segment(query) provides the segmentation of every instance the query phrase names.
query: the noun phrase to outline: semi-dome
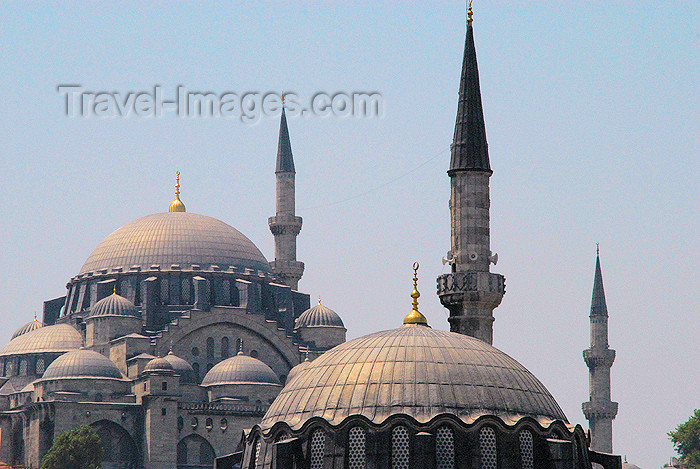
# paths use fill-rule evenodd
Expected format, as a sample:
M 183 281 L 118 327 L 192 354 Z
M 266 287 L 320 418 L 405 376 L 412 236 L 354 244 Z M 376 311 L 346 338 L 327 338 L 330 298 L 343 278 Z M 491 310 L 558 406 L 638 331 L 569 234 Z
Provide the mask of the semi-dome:
M 89 378 L 107 378 L 122 379 L 123 377 L 116 365 L 108 358 L 97 352 L 84 349 L 80 349 L 63 354 L 51 363 L 43 374 L 42 379 Z
M 26 333 L 19 336 L 10 341 L 0 352 L 0 356 L 23 354 L 62 352 L 78 349 L 82 346 L 82 336 L 76 329 L 67 324 L 58 324 L 60 325 L 45 326 Z
M 168 212 L 149 215 L 128 223 L 112 233 L 100 243 L 88 258 L 79 273 L 95 272 L 120 268 L 125 272 L 133 266 L 140 266 L 143 271 L 149 269 L 154 265 L 159 266 L 160 270 L 170 270 L 173 265 L 178 265 L 180 269 L 191 269 L 194 264 L 205 271 L 216 265 L 222 270 L 226 270 L 230 267 L 247 268 L 270 272 L 269 264 L 258 248 L 245 236 L 236 229 L 221 221 L 208 216 L 186 212 Z
M 175 373 L 180 376 L 180 382 L 183 384 L 196 384 L 196 375 L 193 367 L 185 360 L 173 354 L 172 350 L 163 358 L 171 364 Z
M 362 415 L 378 425 L 393 414 L 407 414 L 423 424 L 440 414 L 452 414 L 469 423 L 483 415 L 494 415 L 510 423 L 528 415 L 545 425 L 555 420 L 566 422 L 566 417 L 557 403 L 541 382 L 513 358 L 486 343 L 474 338 L 450 332 L 433 329 L 417 322 L 397 329 L 379 332 L 344 343 L 326 352 L 299 372 L 281 392 L 264 417 L 261 428 L 269 428 L 277 422 L 285 422 L 293 429 L 298 429 L 312 417 L 320 417 L 335 426 L 351 415 Z
M 224 360 L 213 367 L 205 376 L 201 384 L 203 386 L 208 386 L 230 384 L 265 384 L 280 385 L 279 379 L 273 370 L 267 365 L 258 359 L 244 355 L 241 351 L 235 356 Z
M 12 336 L 11 340 L 16 338 L 22 335 L 42 327 L 44 327 L 44 324 L 36 319 L 36 316 L 33 320 L 25 324 L 15 331 Z
M 338 314 L 334 311 L 321 304 L 319 299 L 319 304 L 303 312 L 295 321 L 295 328 L 308 327 L 344 327 L 343 321 Z
M 138 311 L 135 305 L 128 299 L 115 293 L 104 298 L 95 303 L 92 309 L 91 317 L 102 316 L 138 316 Z
M 170 374 L 174 373 L 174 368 L 170 362 L 164 358 L 158 357 L 148 362 L 144 368 L 143 373 L 164 374 L 162 373 Z

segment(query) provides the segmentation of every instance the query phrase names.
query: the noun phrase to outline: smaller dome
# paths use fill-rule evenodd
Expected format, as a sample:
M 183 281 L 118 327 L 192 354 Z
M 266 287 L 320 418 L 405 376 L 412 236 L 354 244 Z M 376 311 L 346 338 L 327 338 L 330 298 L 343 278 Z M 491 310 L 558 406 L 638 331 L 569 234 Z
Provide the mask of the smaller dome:
M 0 356 L 40 353 L 63 352 L 80 348 L 82 345 L 82 336 L 77 330 L 68 324 L 59 324 L 39 328 L 21 335 L 10 341 L 0 352 Z
M 99 353 L 91 350 L 80 349 L 63 354 L 51 363 L 43 374 L 42 379 L 51 379 L 82 378 L 86 377 L 93 378 L 104 378 L 121 379 L 124 378 L 117 367 L 110 359 Z
M 115 293 L 106 297 L 95 303 L 92 309 L 91 317 L 100 316 L 138 316 L 138 311 L 135 305 L 128 299 Z
M 626 458 L 625 460 L 622 464 L 622 469 L 640 469 L 638 466 L 627 462 Z
M 180 376 L 180 383 L 185 384 L 196 384 L 196 375 L 194 370 L 192 366 L 185 360 L 175 355 L 171 351 L 163 358 L 171 364 L 175 373 Z
M 227 359 L 214 366 L 205 376 L 201 384 L 203 386 L 207 386 L 229 384 L 265 384 L 280 385 L 279 379 L 273 370 L 267 365 L 258 359 L 244 355 L 241 351 L 235 356 Z
M 158 357 L 148 362 L 143 371 L 144 374 L 174 374 L 174 369 L 172 365 L 169 361 L 162 357 Z
M 15 331 L 11 338 L 11 340 L 16 338 L 22 335 L 45 326 L 43 323 L 38 321 L 35 316 L 34 320 L 25 324 L 21 327 Z
M 319 299 L 319 304 L 303 312 L 295 321 L 295 329 L 305 327 L 344 327 L 343 321 L 337 313 L 321 304 Z
M 287 378 L 286 383 L 290 383 L 292 379 L 309 366 L 311 362 L 308 357 L 301 363 L 293 367 L 290 371 Z

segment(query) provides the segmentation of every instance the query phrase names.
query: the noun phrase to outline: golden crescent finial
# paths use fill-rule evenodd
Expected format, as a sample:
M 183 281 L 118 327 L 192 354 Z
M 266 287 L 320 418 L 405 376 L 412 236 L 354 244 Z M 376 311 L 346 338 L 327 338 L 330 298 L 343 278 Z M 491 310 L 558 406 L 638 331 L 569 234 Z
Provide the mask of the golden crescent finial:
M 318 299 L 318 304 L 321 305 L 321 296 L 319 296 Z
M 468 23 L 472 23 L 473 19 L 472 17 L 473 15 L 472 5 L 472 1 L 470 0 L 468 6 L 468 10 L 467 14 L 468 16 L 467 21 Z
M 116 295 L 116 281 L 113 287 L 113 294 Z
M 284 91 L 281 95 L 282 108 L 284 109 L 285 107 L 285 95 Z
M 419 268 L 419 262 L 414 262 L 413 266 L 414 274 L 413 281 L 414 287 L 410 295 L 413 300 L 412 303 L 412 310 L 404 319 L 403 324 L 413 324 L 428 325 L 426 317 L 418 311 L 418 299 L 420 296 L 417 286 L 418 281 L 417 272 Z
M 184 203 L 180 199 L 180 173 L 178 170 L 176 173 L 175 197 L 175 200 L 170 204 L 169 208 L 169 212 L 185 212 L 186 210 Z

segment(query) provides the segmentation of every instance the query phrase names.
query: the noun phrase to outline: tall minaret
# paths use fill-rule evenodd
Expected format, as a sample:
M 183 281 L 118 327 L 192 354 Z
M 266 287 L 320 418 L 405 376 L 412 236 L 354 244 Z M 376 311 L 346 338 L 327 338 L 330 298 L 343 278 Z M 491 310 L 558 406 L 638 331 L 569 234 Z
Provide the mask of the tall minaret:
M 591 434 L 591 449 L 602 452 L 609 453 L 613 452 L 612 435 L 612 421 L 618 413 L 618 402 L 611 402 L 611 385 L 610 370 L 615 358 L 615 351 L 609 348 L 608 341 L 608 315 L 601 271 L 599 253 L 597 248 L 596 263 L 590 315 L 590 348 L 583 352 L 584 359 L 589 369 L 589 384 L 590 400 L 582 405 L 583 413 L 588 421 Z
M 493 339 L 493 311 L 500 303 L 505 292 L 505 279 L 501 274 L 490 273 L 490 264 L 497 262 L 497 256 L 490 252 L 489 180 L 492 173 L 490 166 L 481 98 L 476 52 L 474 41 L 471 2 L 468 9 L 467 29 L 459 93 L 459 101 L 453 142 L 451 148 L 451 162 L 448 172 L 451 182 L 450 212 L 451 216 L 451 249 L 443 262 L 451 264 L 452 273 L 438 276 L 438 294 L 442 303 L 449 311 L 449 319 L 451 331 L 475 337 L 492 345 Z
M 302 218 L 295 215 L 295 170 L 283 99 L 283 106 L 279 134 L 276 168 L 276 215 L 269 218 L 268 225 L 275 238 L 275 260 L 270 263 L 272 270 L 283 282 L 294 290 L 298 289 L 298 283 L 303 274 L 304 263 L 296 260 L 296 239 L 302 227 Z

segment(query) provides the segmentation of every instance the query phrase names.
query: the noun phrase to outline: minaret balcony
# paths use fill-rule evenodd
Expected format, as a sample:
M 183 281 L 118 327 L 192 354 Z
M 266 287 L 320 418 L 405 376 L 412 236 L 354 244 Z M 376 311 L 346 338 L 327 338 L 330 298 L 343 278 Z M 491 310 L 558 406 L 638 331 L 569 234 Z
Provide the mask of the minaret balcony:
M 504 275 L 487 272 L 471 271 L 465 272 L 455 272 L 439 276 L 437 280 L 437 292 L 440 297 L 457 294 L 461 295 L 465 293 L 475 292 L 494 293 L 503 296 L 505 293 L 505 279 Z
M 583 358 L 589 369 L 600 367 L 605 367 L 610 368 L 615 360 L 616 354 L 615 350 L 607 348 L 602 348 L 598 349 L 595 348 L 591 349 L 587 349 L 583 351 Z
M 284 234 L 292 234 L 297 235 L 300 233 L 302 225 L 302 217 L 295 216 L 291 215 L 279 214 L 268 219 L 268 225 L 273 235 Z
M 610 401 L 606 402 L 599 402 L 601 401 L 594 402 L 590 401 L 582 403 L 582 410 L 586 419 L 588 420 L 603 419 L 609 419 L 611 420 L 615 418 L 618 412 L 618 403 Z

